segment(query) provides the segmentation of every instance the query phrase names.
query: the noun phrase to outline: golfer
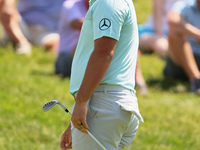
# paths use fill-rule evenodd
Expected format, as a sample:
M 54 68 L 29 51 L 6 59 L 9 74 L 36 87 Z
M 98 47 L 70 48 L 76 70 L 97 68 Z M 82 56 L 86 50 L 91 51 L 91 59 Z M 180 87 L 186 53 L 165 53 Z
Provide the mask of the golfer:
M 70 125 L 61 137 L 60 147 L 64 150 L 72 147 L 75 150 L 103 150 L 87 133 L 87 129 L 99 140 L 101 144 L 109 150 L 120 150 L 129 145 L 130 145 L 138 129 L 139 121 L 143 122 L 143 118 L 140 114 L 134 88 L 135 84 L 135 71 L 138 48 L 138 31 L 136 14 L 132 0 L 91 0 L 89 9 L 84 20 L 80 36 L 72 64 L 72 68 L 70 84 L 70 91 L 72 95 L 74 95 L 76 101 L 74 106 Z

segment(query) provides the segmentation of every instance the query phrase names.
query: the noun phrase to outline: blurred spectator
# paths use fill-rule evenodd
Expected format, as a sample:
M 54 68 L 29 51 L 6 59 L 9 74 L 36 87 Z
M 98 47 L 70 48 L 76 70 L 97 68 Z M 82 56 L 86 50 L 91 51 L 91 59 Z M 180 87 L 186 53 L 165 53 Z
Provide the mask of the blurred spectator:
M 57 50 L 59 40 L 59 36 L 57 32 L 60 11 L 62 4 L 65 0 L 9 0 L 0 0 L 0 18 L 4 29 L 2 37 L 1 44 L 6 45 L 4 44 L 8 43 L 11 39 L 15 47 L 15 52 L 18 54 L 24 54 L 31 55 L 31 44 L 43 46 L 45 49 L 55 51 Z M 17 7 L 16 9 L 16 4 L 18 1 Z
M 58 57 L 55 64 L 55 73 L 57 74 L 61 74 L 63 77 L 70 76 L 71 72 L 71 68 L 72 60 L 75 50 L 77 43 L 79 38 L 80 32 L 84 18 L 89 7 L 89 0 L 68 0 L 63 3 L 61 13 L 59 26 L 60 42 L 58 53 Z
M 139 42 L 140 42 L 139 46 L 142 51 L 150 52 L 154 52 L 159 55 L 159 56 L 164 57 L 168 54 L 168 44 L 167 35 L 168 31 L 167 18 L 167 13 L 170 9 L 173 4 L 179 0 L 153 0 L 153 11 L 152 15 L 150 15 L 148 19 L 144 24 L 139 26 L 139 32 L 140 38 Z
M 168 15 L 169 29 L 169 51 L 170 57 L 171 58 L 167 59 L 167 64 L 164 70 L 164 74 L 166 77 L 170 77 L 178 79 L 182 78 L 183 79 L 189 79 L 189 80 L 191 84 L 191 92 L 197 93 L 200 94 L 200 70 L 199 72 L 200 66 L 200 0 L 187 0 L 183 1 L 176 2 L 172 9 L 169 13 Z

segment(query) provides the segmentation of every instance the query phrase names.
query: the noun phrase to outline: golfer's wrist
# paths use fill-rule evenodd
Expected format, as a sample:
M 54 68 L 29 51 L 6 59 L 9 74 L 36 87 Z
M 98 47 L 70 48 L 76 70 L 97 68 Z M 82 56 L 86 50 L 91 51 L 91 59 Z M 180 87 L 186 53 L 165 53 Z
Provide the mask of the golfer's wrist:
M 76 104 L 81 105 L 87 105 L 87 100 L 86 100 L 82 98 L 76 98 Z
M 90 100 L 84 97 L 87 95 L 83 94 L 85 92 L 80 92 L 80 90 L 77 94 L 76 99 L 75 97 L 76 103 L 83 104 L 87 104 L 87 101 Z

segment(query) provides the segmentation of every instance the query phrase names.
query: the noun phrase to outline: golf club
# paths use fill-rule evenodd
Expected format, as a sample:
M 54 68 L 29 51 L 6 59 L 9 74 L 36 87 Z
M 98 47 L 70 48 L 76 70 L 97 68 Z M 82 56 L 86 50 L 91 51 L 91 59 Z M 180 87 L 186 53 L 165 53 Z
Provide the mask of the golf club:
M 62 107 L 65 111 L 66 112 L 70 114 L 71 115 L 72 115 L 68 110 L 67 108 L 63 106 L 60 102 L 56 100 L 51 100 L 53 101 L 50 101 L 44 104 L 43 107 L 43 111 L 47 111 L 48 110 L 57 104 Z M 87 129 L 87 131 L 91 138 L 93 138 L 96 142 L 103 150 L 108 150 L 93 136 Z

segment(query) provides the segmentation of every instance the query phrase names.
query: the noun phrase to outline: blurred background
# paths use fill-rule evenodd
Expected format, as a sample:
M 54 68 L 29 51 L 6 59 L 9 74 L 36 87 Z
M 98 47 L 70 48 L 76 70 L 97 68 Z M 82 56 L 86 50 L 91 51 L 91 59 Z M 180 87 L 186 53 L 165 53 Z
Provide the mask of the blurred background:
M 53 107 L 52 109 L 46 112 L 41 111 L 43 104 L 51 100 L 55 99 L 59 101 L 71 111 L 74 100 L 69 91 L 69 77 L 64 78 L 54 74 L 54 63 L 56 58 L 53 52 L 48 52 L 39 46 L 34 46 L 32 52 L 32 56 L 16 55 L 13 51 L 12 44 L 9 44 L 5 47 L 0 47 L 0 149 L 3 150 L 60 150 L 59 143 L 62 133 L 67 127 L 70 121 L 70 115 L 66 113 L 58 106 Z M 139 57 L 140 64 L 148 89 L 148 94 L 142 96 L 138 91 L 137 94 L 141 114 L 143 115 L 145 123 L 140 125 L 139 129 L 131 145 L 126 150 L 198 150 L 200 146 L 200 118 L 200 100 L 199 96 L 191 94 L 189 90 L 190 86 L 188 83 L 166 79 L 162 76 L 162 69 L 165 64 L 164 60 L 155 54 L 144 54 Z M 143 24 L 152 10 L 152 0 L 133 0 L 137 12 L 138 24 Z

